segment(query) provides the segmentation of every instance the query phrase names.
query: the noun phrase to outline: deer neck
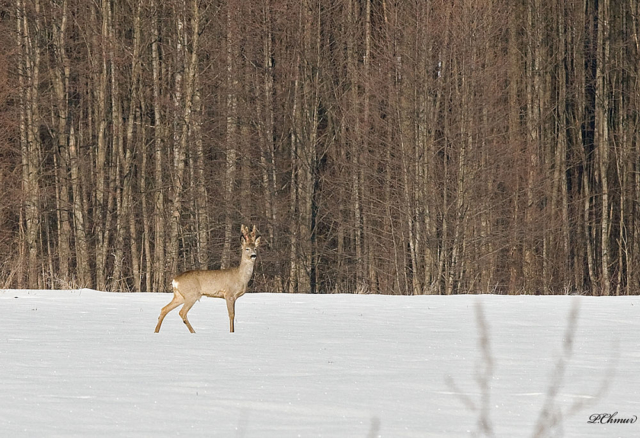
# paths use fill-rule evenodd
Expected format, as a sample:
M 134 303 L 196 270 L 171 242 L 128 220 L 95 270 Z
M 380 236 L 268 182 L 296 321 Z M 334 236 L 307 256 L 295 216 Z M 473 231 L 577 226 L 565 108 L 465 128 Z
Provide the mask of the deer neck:
M 241 260 L 239 267 L 238 265 L 238 270 L 242 279 L 246 283 L 248 283 L 252 275 L 254 267 L 254 261 L 243 257 Z

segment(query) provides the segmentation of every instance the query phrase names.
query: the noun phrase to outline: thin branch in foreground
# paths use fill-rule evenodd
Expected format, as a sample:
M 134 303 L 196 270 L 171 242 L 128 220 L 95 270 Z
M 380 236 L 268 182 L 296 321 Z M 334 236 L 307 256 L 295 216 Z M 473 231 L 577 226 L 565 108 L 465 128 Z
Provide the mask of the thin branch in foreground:
M 474 435 L 479 436 L 494 436 L 493 427 L 490 416 L 490 409 L 491 405 L 490 400 L 490 383 L 494 373 L 495 364 L 491 350 L 490 336 L 488 323 L 481 303 L 477 302 L 475 308 L 476 318 L 479 334 L 478 341 L 478 345 L 481 355 L 480 360 L 476 366 L 476 371 L 475 380 L 480 390 L 480 399 L 478 405 L 466 394 L 460 390 L 451 376 L 446 376 L 445 381 L 455 395 L 471 412 L 478 412 L 477 429 Z
M 593 404 L 604 395 L 609 388 L 615 376 L 618 358 L 618 352 L 616 347 L 605 376 L 594 394 L 574 400 L 570 406 L 563 410 L 556 400 L 565 383 L 566 370 L 572 357 L 576 336 L 579 311 L 579 300 L 575 299 L 572 304 L 563 338 L 561 355 L 557 360 L 551 375 L 551 379 L 545 394 L 545 400 L 533 430 L 533 438 L 540 438 L 550 436 L 555 433 L 562 435 L 562 424 L 564 419 Z M 478 301 L 475 310 L 479 336 L 478 343 L 480 354 L 480 359 L 476 366 L 475 380 L 480 390 L 480 398 L 477 403 L 468 395 L 461 391 L 451 376 L 445 376 L 446 384 L 466 408 L 478 415 L 477 426 L 474 436 L 495 436 L 490 416 L 491 398 L 491 381 L 494 375 L 495 363 L 491 350 L 490 335 L 489 329 L 482 305 Z
M 595 403 L 608 389 L 614 377 L 618 355 L 616 349 L 609 367 L 597 390 L 594 395 L 575 400 L 564 412 L 558 404 L 556 399 L 565 382 L 565 373 L 572 356 L 577 327 L 579 312 L 579 299 L 573 299 L 563 340 L 563 347 L 561 356 L 557 359 L 542 408 L 532 436 L 538 438 L 549 436 L 556 430 L 562 433 L 562 421 L 584 408 Z

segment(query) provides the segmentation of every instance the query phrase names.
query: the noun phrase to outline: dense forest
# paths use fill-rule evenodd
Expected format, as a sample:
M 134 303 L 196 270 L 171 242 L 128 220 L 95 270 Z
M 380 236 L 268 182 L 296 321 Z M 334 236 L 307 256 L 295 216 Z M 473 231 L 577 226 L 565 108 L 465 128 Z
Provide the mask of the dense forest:
M 4 192 L 0 209 L 0 287 L 35 288 L 87 287 L 118 291 L 166 291 L 173 275 L 186 269 L 232 267 L 239 260 L 240 223 L 256 224 L 263 240 L 252 290 L 273 292 L 422 294 L 499 293 L 623 295 L 637 293 L 640 288 L 640 8 L 638 0 L 215 0 L 0 0 L 0 183 Z

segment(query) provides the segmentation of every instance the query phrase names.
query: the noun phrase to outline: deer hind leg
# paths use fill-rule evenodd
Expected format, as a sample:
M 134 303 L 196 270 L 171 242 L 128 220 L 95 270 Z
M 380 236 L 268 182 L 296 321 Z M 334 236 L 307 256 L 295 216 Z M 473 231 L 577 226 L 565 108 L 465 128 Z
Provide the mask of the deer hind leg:
M 171 311 L 180 305 L 184 303 L 184 297 L 176 290 L 174 290 L 174 296 L 172 300 L 169 304 L 162 308 L 155 331 L 155 333 L 158 333 L 161 327 L 163 321 L 166 315 Z
M 195 333 L 195 331 L 191 325 L 187 317 L 188 312 L 195 303 L 195 299 L 194 301 L 186 301 L 184 305 L 180 311 L 179 310 L 179 314 L 183 320 L 184 323 L 187 327 L 191 333 Z
M 226 302 L 229 316 L 230 324 L 230 332 L 233 333 L 234 331 L 235 305 L 235 303 L 236 299 L 232 297 L 225 297 Z

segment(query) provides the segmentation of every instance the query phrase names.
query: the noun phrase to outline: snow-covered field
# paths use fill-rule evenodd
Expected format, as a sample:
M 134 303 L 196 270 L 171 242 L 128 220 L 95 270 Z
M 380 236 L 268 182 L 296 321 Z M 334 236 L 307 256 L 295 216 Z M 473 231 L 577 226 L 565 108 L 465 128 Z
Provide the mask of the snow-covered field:
M 92 291 L 0 291 L 0 437 L 151 437 L 174 436 L 205 437 L 465 437 L 481 431 L 478 419 L 484 415 L 494 435 L 502 437 L 531 437 L 545 405 L 553 415 L 562 414 L 554 436 L 581 437 L 640 437 L 640 424 L 588 423 L 592 414 L 616 413 L 615 419 L 640 417 L 640 297 L 598 298 L 511 296 L 414 296 L 247 294 L 237 302 L 236 332 L 230 335 L 224 300 L 204 299 L 188 313 L 197 334 L 190 334 L 175 311 L 168 315 L 159 334 L 152 333 L 161 307 L 170 302 L 170 294 L 121 294 Z M 563 350 L 569 315 L 575 299 L 579 305 L 579 316 L 571 350 Z M 477 303 L 481 303 L 490 337 L 489 349 L 480 347 L 481 325 L 476 317 Z M 487 365 L 486 351 L 490 352 L 494 367 L 485 391 L 481 388 Z M 564 368 L 557 365 L 565 354 Z

